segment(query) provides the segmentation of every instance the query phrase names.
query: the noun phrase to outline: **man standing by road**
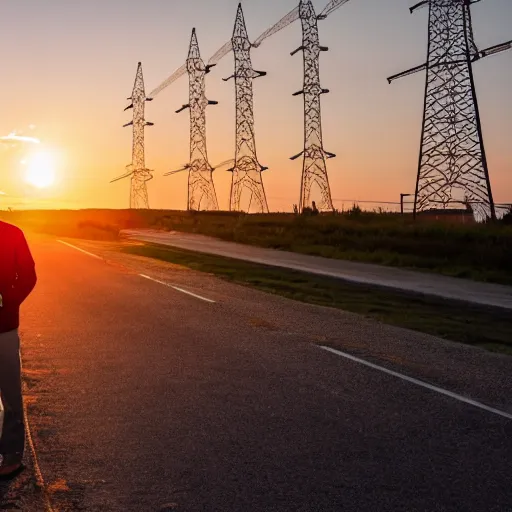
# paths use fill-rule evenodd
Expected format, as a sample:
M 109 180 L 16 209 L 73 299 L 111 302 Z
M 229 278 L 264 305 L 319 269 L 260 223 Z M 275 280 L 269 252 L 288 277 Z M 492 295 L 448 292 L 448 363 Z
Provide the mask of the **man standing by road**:
M 0 392 L 5 411 L 2 437 L 0 439 L 0 478 L 8 478 L 14 476 L 23 468 L 22 462 L 25 440 L 25 428 L 24 423 L 21 381 L 20 344 L 18 335 L 19 319 L 19 310 L 20 306 L 33 289 L 36 283 L 35 265 L 25 238 L 21 230 L 14 226 L 0 221 Z

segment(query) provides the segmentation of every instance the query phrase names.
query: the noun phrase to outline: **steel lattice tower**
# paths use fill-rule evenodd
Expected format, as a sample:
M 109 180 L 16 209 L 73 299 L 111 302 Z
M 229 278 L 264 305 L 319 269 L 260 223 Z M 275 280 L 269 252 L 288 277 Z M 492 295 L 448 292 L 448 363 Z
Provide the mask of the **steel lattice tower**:
M 190 162 L 187 166 L 189 172 L 188 195 L 188 210 L 218 210 L 218 203 L 213 178 L 213 169 L 208 160 L 206 137 L 206 106 L 218 104 L 216 101 L 208 101 L 205 94 L 205 76 L 210 70 L 212 66 L 206 66 L 201 57 L 195 29 L 193 29 L 191 39 L 188 57 L 186 65 L 189 76 L 189 103 L 177 111 L 177 114 L 188 108 L 190 112 Z
M 130 208 L 135 209 L 149 209 L 149 203 L 147 187 L 147 182 L 153 178 L 151 170 L 145 168 L 145 149 L 144 132 L 146 126 L 151 126 L 154 124 L 145 121 L 145 103 L 152 100 L 146 97 L 144 83 L 142 68 L 142 64 L 139 62 L 132 95 L 128 100 L 133 101 L 125 110 L 133 109 L 133 120 L 129 123 L 125 124 L 124 127 L 133 126 L 132 163 L 127 166 L 127 173 L 112 181 L 117 181 L 128 177 L 131 179 Z
M 329 92 L 329 89 L 323 89 L 320 84 L 320 72 L 319 67 L 320 55 L 321 51 L 328 51 L 327 47 L 320 46 L 319 40 L 318 19 L 311 0 L 301 0 L 299 7 L 303 38 L 301 47 L 292 52 L 292 56 L 302 50 L 304 57 L 304 88 L 293 96 L 304 94 L 304 150 L 290 159 L 295 160 L 304 154 L 300 204 L 301 211 L 307 207 L 311 207 L 314 202 L 319 210 L 334 210 L 333 206 L 327 170 L 326 159 L 336 156 L 332 153 L 326 152 L 323 146 L 321 108 L 321 95 Z
M 422 136 L 415 196 L 414 214 L 431 209 L 448 209 L 467 204 L 478 210 L 481 216 L 496 218 L 482 131 L 473 75 L 473 63 L 481 58 L 510 48 L 510 42 L 479 52 L 474 40 L 470 5 L 480 0 L 425 0 L 410 8 L 411 12 L 423 6 L 429 6 L 429 35 L 427 63 L 389 78 L 389 82 L 423 69 L 427 70 Z
M 259 213 L 268 213 L 268 206 L 262 179 L 262 171 L 267 169 L 258 162 L 256 149 L 254 125 L 253 94 L 253 79 L 258 77 L 265 76 L 265 72 L 255 71 L 252 66 L 250 52 L 252 47 L 247 32 L 241 3 L 239 4 L 232 41 L 235 61 L 235 74 L 224 81 L 234 78 L 236 91 L 236 140 L 235 163 L 232 170 L 233 176 L 232 181 L 230 203 L 230 211 L 242 211 L 242 195 L 245 188 L 250 195 L 247 211 L 253 210 Z

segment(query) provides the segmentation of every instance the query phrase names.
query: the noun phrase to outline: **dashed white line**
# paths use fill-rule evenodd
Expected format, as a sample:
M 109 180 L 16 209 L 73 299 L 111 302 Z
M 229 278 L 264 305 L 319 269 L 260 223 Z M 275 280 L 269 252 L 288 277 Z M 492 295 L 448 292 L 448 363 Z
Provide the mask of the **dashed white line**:
M 474 400 L 422 381 L 399 373 L 359 358 L 347 353 L 325 346 L 319 346 L 320 349 L 327 351 L 342 357 L 387 374 L 422 387 L 459 401 L 465 403 L 508 419 L 512 419 L 512 414 L 493 408 Z
M 76 250 L 83 253 L 96 259 L 102 260 L 104 259 L 99 256 L 84 250 L 78 247 L 66 242 L 61 240 L 56 240 L 60 243 Z
M 155 279 L 149 276 L 143 274 L 139 274 L 139 276 L 143 278 L 165 286 L 173 289 L 180 292 L 206 302 L 211 303 L 215 303 L 215 301 L 201 296 L 183 289 L 181 288 L 166 282 Z
M 173 289 L 184 294 L 188 295 L 208 303 L 215 303 L 216 301 L 209 299 L 186 290 L 166 282 L 155 279 L 149 276 L 143 274 L 139 274 L 139 276 L 154 282 L 165 286 Z M 68 243 L 61 240 L 57 240 L 58 242 L 76 250 L 83 253 L 96 259 L 102 260 L 104 259 L 99 256 L 84 250 L 78 247 Z

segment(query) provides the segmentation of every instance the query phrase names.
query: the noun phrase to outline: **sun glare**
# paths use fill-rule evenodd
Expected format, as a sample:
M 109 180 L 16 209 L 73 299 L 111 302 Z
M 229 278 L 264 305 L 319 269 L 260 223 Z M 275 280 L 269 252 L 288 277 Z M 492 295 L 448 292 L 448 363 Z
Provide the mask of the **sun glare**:
M 25 178 L 26 182 L 38 188 L 47 188 L 53 185 L 55 181 L 55 163 L 52 155 L 46 152 L 38 152 L 33 155 L 25 162 L 26 168 Z

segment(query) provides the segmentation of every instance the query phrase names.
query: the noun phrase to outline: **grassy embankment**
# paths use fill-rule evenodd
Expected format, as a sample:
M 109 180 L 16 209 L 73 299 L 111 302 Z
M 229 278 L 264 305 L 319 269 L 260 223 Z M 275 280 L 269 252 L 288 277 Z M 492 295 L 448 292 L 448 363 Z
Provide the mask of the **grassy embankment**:
M 187 267 L 198 271 L 211 273 L 230 281 L 303 302 L 336 308 L 360 314 L 388 324 L 406 328 L 498 352 L 506 353 L 512 355 L 512 324 L 509 311 L 466 305 L 457 302 L 419 296 L 355 284 L 320 276 L 316 276 L 301 272 L 270 267 L 212 255 L 194 253 L 177 249 L 148 244 L 146 245 L 130 245 L 121 249 L 125 252 L 158 259 Z
M 58 236 L 107 240 L 116 239 L 120 229 L 135 228 L 149 228 L 175 230 L 210 235 L 226 240 L 307 254 L 408 268 L 454 276 L 512 285 L 512 226 L 452 225 L 433 223 L 414 223 L 410 217 L 403 217 L 393 214 L 345 214 L 333 216 L 299 217 L 288 214 L 250 215 L 226 213 L 196 213 L 165 211 L 83 210 L 79 211 L 0 212 L 0 218 L 22 225 L 29 229 Z
M 169 229 L 209 235 L 232 241 L 335 258 L 378 263 L 512 285 L 512 228 L 508 226 L 469 226 L 415 223 L 408 217 L 371 214 L 307 217 L 279 214 L 250 216 L 226 213 L 198 214 L 168 211 L 84 210 L 80 211 L 0 212 L 0 219 L 18 224 L 27 229 L 56 236 L 100 240 L 117 240 L 120 229 L 139 228 Z M 390 290 L 376 289 L 294 271 L 289 271 L 213 256 L 147 245 L 126 248 L 130 252 L 175 263 L 197 270 L 212 273 L 225 279 L 297 300 L 352 311 L 383 322 L 506 353 L 512 354 L 512 324 L 509 312 L 399 293 Z

